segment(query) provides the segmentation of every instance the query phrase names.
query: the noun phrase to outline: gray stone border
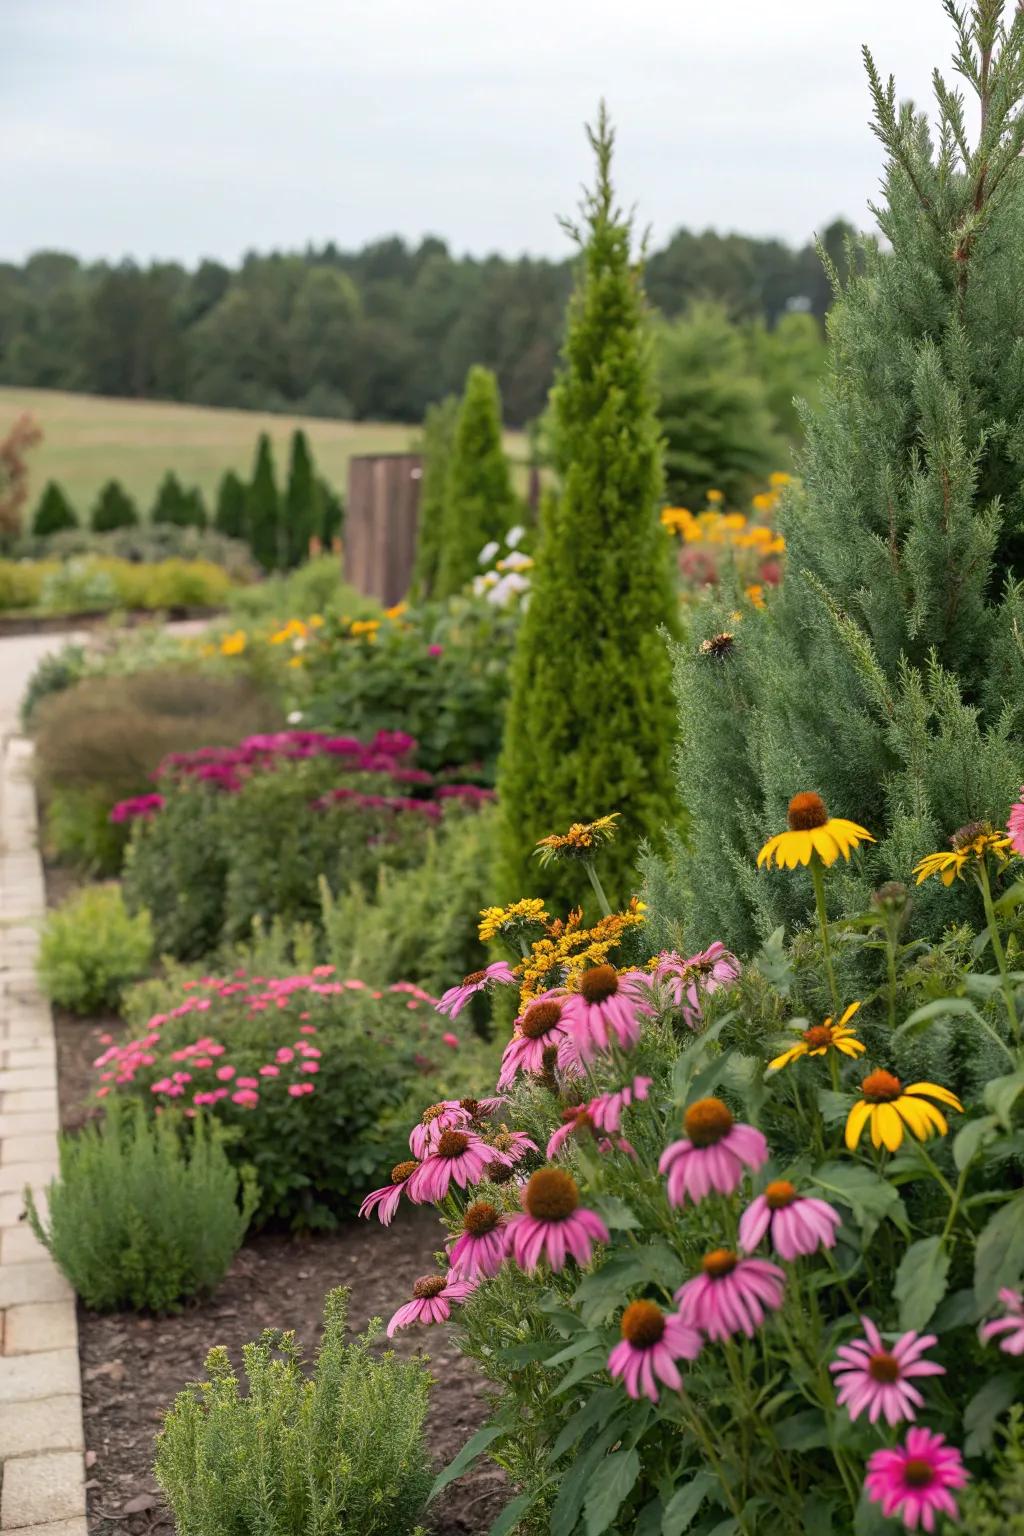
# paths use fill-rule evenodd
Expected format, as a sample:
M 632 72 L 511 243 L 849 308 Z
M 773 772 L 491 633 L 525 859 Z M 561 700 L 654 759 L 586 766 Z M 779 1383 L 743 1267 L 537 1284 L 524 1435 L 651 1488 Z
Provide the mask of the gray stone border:
M 3 1334 L 0 1373 L 0 1532 L 7 1536 L 87 1536 L 82 1407 L 75 1296 L 22 1218 L 24 1185 L 31 1185 L 38 1199 L 57 1170 L 58 1111 L 56 1049 L 51 1009 L 37 986 L 35 967 L 46 897 L 37 843 L 31 743 L 11 736 L 0 743 L 0 1328 Z

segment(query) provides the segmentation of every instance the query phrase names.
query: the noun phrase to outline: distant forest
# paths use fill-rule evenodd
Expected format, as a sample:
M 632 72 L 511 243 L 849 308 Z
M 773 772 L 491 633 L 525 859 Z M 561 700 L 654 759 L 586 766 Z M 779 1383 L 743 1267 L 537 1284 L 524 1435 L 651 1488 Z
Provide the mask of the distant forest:
M 498 375 L 507 423 L 522 426 L 541 412 L 555 367 L 571 276 L 571 261 L 455 257 L 438 238 L 426 238 L 416 247 L 391 237 L 349 254 L 331 244 L 299 254 L 247 255 L 237 269 L 206 259 L 193 272 L 178 264 L 84 264 L 69 254 L 42 250 L 20 265 L 0 264 L 0 383 L 347 418 L 419 422 L 428 404 L 461 389 L 469 366 L 482 362 Z M 667 317 L 677 316 L 696 300 L 714 300 L 736 321 L 762 320 L 770 329 L 784 313 L 798 310 L 824 318 L 832 293 L 813 243 L 796 250 L 779 241 L 681 230 L 647 259 L 646 282 L 651 302 Z M 840 265 L 848 226 L 836 221 L 823 234 L 824 247 Z

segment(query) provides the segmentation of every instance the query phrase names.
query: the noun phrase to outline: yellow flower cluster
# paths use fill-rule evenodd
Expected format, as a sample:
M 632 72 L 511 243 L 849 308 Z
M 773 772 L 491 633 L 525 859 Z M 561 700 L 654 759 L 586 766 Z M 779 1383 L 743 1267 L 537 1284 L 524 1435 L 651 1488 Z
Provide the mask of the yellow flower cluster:
M 480 940 L 485 943 L 497 938 L 516 934 L 525 928 L 536 925 L 547 927 L 550 919 L 542 900 L 538 898 L 526 898 L 503 907 L 489 907 L 480 913 L 481 920 L 478 931 Z
M 521 1004 L 525 1006 L 551 985 L 561 984 L 571 991 L 576 987 L 583 972 L 593 966 L 608 963 L 609 952 L 618 945 L 627 930 L 645 922 L 643 904 L 634 897 L 625 911 L 609 914 L 589 928 L 583 927 L 582 911 L 575 909 L 565 921 L 557 920 L 548 925 L 547 934 L 533 943 L 530 955 L 515 967 L 521 978 Z
M 683 507 L 668 507 L 661 512 L 661 523 L 670 533 L 679 535 L 685 543 L 729 547 L 742 550 L 753 550 L 759 555 L 766 556 L 784 551 L 786 541 L 769 524 L 752 521 L 740 512 L 724 512 L 712 509 L 695 514 Z M 763 498 L 755 496 L 754 509 L 761 515 L 770 509 L 756 505 Z
M 616 828 L 615 824 L 620 813 L 616 812 L 597 818 L 593 823 L 573 823 L 565 834 L 551 834 L 537 841 L 535 855 L 545 864 L 558 857 L 577 858 L 590 858 L 597 847 L 614 838 Z

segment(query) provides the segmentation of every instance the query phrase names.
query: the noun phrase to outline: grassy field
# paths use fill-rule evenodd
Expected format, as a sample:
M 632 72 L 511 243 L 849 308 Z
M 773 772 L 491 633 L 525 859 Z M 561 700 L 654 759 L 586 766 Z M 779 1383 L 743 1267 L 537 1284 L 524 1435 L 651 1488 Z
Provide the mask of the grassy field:
M 185 485 L 199 485 L 209 504 L 224 470 L 231 468 L 248 478 L 259 432 L 268 431 L 273 442 L 280 483 L 284 479 L 290 433 L 299 425 L 307 432 L 319 471 L 342 489 L 346 486 L 348 458 L 358 454 L 407 451 L 415 442 L 416 428 L 402 424 L 334 421 L 160 402 L 125 400 L 59 392 L 0 387 L 0 434 L 19 412 L 30 411 L 43 430 L 44 440 L 31 456 L 31 505 L 49 478 L 60 482 L 80 516 L 87 513 L 103 482 L 117 477 L 146 513 L 164 473 L 172 468 Z M 512 458 L 525 458 L 525 438 L 510 432 L 505 445 Z

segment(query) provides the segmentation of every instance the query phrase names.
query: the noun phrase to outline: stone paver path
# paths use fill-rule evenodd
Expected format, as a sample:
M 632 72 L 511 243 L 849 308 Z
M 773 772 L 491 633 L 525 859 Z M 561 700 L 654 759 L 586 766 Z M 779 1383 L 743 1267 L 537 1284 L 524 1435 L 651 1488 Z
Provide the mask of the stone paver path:
M 0 1531 L 6 1536 L 86 1536 L 81 1389 L 75 1304 L 71 1290 L 21 1217 L 26 1183 L 39 1195 L 56 1172 L 58 1115 L 55 1042 L 50 1008 L 37 987 L 35 963 L 46 896 L 36 840 L 36 808 L 31 776 L 31 745 L 16 737 L 16 708 L 29 672 L 44 652 L 58 648 L 65 636 L 0 641 L 0 1329 Z

